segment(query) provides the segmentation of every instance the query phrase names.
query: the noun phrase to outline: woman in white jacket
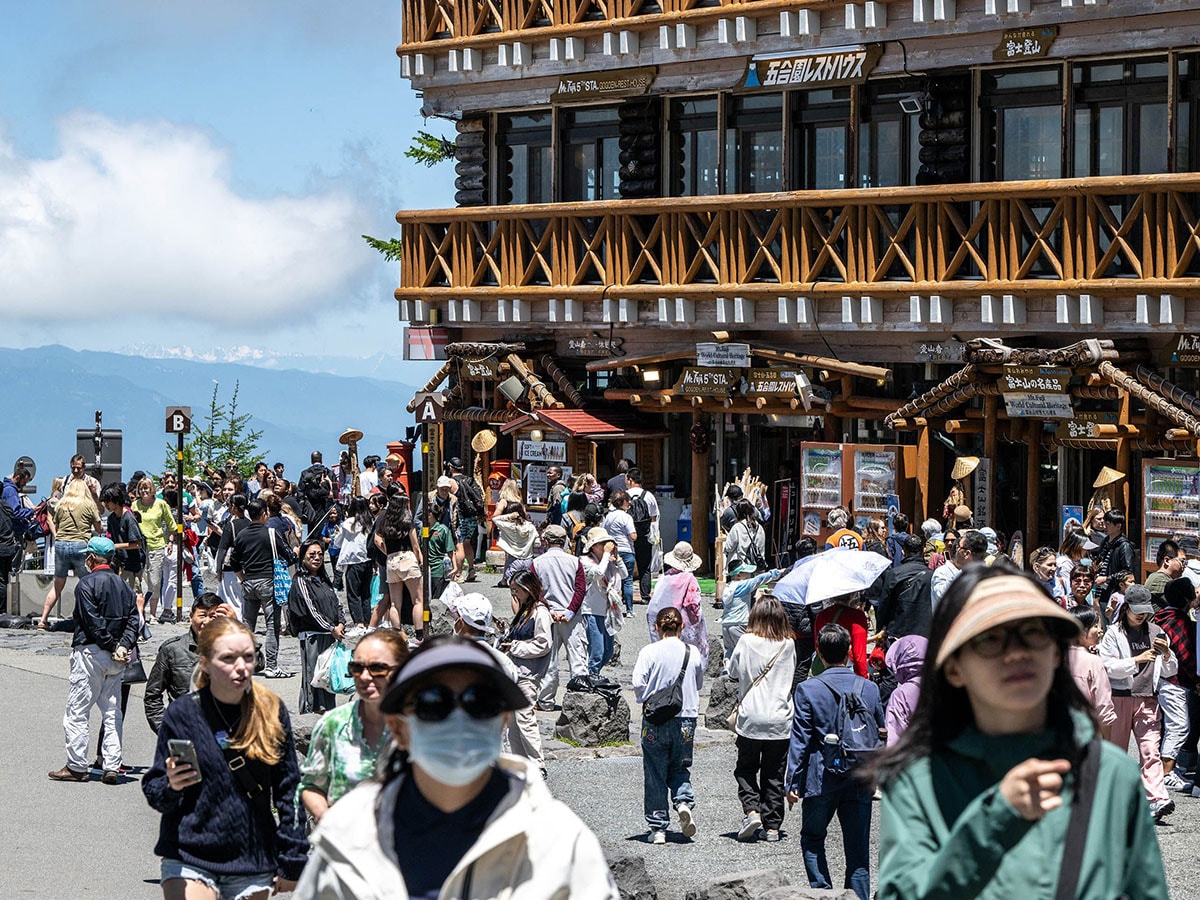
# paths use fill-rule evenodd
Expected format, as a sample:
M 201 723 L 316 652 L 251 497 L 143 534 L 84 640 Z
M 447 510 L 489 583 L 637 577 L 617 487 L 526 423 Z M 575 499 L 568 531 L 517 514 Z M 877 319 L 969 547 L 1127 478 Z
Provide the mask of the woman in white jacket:
M 728 676 L 738 684 L 737 718 L 734 726 L 738 754 L 734 774 L 744 815 L 738 835 L 738 841 L 753 841 L 764 826 L 766 841 L 778 841 L 785 810 L 785 773 L 794 711 L 792 685 L 795 662 L 794 634 L 782 604 L 772 596 L 759 600 L 751 609 L 746 633 L 739 640 L 728 662 Z
M 312 838 L 312 852 L 294 895 L 298 900 L 406 900 L 410 897 L 509 898 L 513 900 L 618 900 L 619 895 L 596 837 L 566 805 L 552 798 L 533 762 L 500 755 L 501 734 L 508 714 L 529 704 L 523 693 L 481 644 L 456 637 L 431 637 L 407 659 L 381 703 L 396 747 L 408 752 L 394 755 L 383 778 L 357 786 L 327 812 Z
M 507 655 L 514 665 L 518 675 L 517 682 L 530 705 L 514 712 L 508 731 L 510 746 L 514 754 L 533 760 L 545 773 L 538 721 L 532 707 L 542 680 L 549 666 L 552 643 L 552 620 L 550 610 L 544 598 L 542 582 L 532 570 L 523 570 L 515 573 L 509 582 L 514 616 L 507 632 L 499 645 L 499 650 Z
M 1116 718 L 1112 725 L 1111 740 L 1124 751 L 1127 747 L 1131 730 L 1138 744 L 1142 781 L 1155 818 L 1160 820 L 1175 810 L 1167 790 L 1160 753 L 1161 730 L 1157 693 L 1162 679 L 1175 675 L 1178 669 L 1178 658 L 1171 652 L 1168 639 L 1160 627 L 1149 620 L 1154 611 L 1148 590 L 1138 584 L 1128 588 L 1119 621 L 1109 628 L 1101 642 L 1099 652 L 1110 678 Z

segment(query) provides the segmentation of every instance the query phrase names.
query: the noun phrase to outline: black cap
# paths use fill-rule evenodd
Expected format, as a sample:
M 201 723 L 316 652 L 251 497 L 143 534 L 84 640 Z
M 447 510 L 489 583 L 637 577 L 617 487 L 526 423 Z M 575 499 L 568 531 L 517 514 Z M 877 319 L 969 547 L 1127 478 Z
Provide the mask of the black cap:
M 450 468 L 455 470 L 462 471 L 463 469 L 463 465 L 461 459 L 457 457 L 453 457 L 448 460 L 448 464 Z
M 432 640 L 410 655 L 395 676 L 380 704 L 380 711 L 387 713 L 400 713 L 412 689 L 427 676 L 446 669 L 466 669 L 479 673 L 499 694 L 506 710 L 523 709 L 531 704 L 521 689 L 502 669 L 498 661 L 481 643 L 455 636 L 450 636 Z

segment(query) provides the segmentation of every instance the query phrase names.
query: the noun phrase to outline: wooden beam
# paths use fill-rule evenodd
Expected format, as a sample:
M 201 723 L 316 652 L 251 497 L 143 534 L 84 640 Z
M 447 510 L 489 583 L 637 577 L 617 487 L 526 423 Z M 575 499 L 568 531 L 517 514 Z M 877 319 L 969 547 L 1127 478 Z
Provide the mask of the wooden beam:
M 709 473 L 709 461 L 710 449 L 702 453 L 691 453 L 691 484 L 692 530 L 691 541 L 694 550 L 701 558 L 706 566 L 711 568 L 712 560 L 709 553 L 709 537 L 708 528 L 711 485 Z M 691 417 L 694 426 L 701 424 L 702 414 L 694 410 Z
M 1131 466 L 1131 448 L 1128 436 L 1122 434 L 1117 436 L 1116 461 L 1116 468 L 1127 476 L 1121 483 L 1119 490 L 1122 496 L 1122 510 L 1128 517 L 1130 508 L 1130 483 L 1132 479 Z M 1118 406 L 1118 428 L 1123 427 L 1127 429 L 1135 427 L 1129 424 L 1132 404 L 1132 398 L 1129 392 L 1123 392 Z
M 636 366 L 660 364 L 666 362 L 692 358 L 697 354 L 694 344 L 687 347 L 636 356 L 611 358 L 593 361 L 586 364 L 586 371 L 591 372 L 601 372 Z
M 960 419 L 952 419 L 945 422 L 945 432 L 952 434 L 978 434 L 983 432 L 983 423 L 979 421 L 967 421 Z
M 930 467 L 931 463 L 929 426 L 925 425 L 918 430 L 916 459 L 917 458 L 915 507 L 919 512 L 921 522 L 928 519 L 930 514 Z
M 850 375 L 877 380 L 882 378 L 891 381 L 892 377 L 892 369 L 865 364 L 845 362 L 828 358 L 770 348 L 757 347 L 751 346 L 751 355 L 775 362 L 820 368 L 843 375 Z
M 1025 424 L 1025 440 L 1027 448 L 1025 540 L 1026 556 L 1039 544 L 1038 504 L 1039 498 L 1042 419 L 1028 419 Z

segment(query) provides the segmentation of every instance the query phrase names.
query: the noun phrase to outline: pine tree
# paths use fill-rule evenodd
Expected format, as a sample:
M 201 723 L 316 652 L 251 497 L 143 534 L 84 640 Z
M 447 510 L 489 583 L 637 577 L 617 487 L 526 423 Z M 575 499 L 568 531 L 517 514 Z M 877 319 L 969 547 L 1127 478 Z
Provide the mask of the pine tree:
M 248 413 L 238 413 L 238 396 L 241 382 L 235 382 L 235 387 L 228 406 L 219 402 L 219 383 L 215 382 L 205 425 L 192 431 L 184 441 L 183 458 L 185 477 L 203 476 L 205 463 L 215 468 L 224 466 L 230 460 L 236 460 L 237 470 L 245 477 L 252 475 L 255 465 L 266 458 L 269 451 L 259 449 L 258 444 L 263 432 L 249 427 L 253 416 Z M 176 447 L 167 444 L 166 469 L 173 471 L 176 466 Z

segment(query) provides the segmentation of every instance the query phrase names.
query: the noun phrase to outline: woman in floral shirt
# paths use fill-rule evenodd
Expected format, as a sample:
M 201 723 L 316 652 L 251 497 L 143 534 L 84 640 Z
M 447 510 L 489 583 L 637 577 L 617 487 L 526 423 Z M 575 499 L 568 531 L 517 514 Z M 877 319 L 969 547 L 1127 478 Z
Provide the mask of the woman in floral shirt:
M 384 628 L 364 637 L 357 645 L 350 668 L 356 687 L 356 698 L 323 716 L 314 727 L 307 756 L 301 767 L 299 794 L 304 807 L 314 822 L 318 822 L 333 803 L 360 783 L 373 778 L 379 753 L 387 746 L 391 737 L 378 706 L 392 676 L 408 656 L 408 644 L 403 632 Z

